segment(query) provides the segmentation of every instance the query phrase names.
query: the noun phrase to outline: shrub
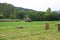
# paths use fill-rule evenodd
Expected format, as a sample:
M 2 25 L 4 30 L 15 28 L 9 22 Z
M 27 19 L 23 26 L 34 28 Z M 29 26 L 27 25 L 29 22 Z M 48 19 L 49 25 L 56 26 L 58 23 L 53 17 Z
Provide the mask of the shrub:
M 0 22 L 14 22 L 21 21 L 19 19 L 0 19 Z
M 4 16 L 2 15 L 0 15 L 0 19 L 4 19 Z
M 11 14 L 10 19 L 16 19 L 16 17 L 12 15 Z
M 29 18 L 27 18 L 26 17 L 25 22 L 31 22 L 33 21 Z

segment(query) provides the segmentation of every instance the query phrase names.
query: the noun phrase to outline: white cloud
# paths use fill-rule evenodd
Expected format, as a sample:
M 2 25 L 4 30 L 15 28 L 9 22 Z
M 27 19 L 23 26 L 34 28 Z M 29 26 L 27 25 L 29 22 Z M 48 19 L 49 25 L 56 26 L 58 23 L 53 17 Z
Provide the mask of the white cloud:
M 15 6 L 21 7 L 34 9 L 37 10 L 45 10 L 49 7 L 53 9 L 51 10 L 59 10 L 60 8 L 60 0 L 0 0 L 0 2 L 5 2 L 13 4 Z

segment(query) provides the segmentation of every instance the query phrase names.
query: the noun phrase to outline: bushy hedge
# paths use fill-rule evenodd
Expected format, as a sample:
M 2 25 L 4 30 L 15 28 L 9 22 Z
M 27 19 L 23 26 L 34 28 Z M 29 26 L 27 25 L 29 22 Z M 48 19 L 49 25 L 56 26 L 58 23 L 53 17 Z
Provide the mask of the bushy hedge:
M 21 20 L 18 19 L 0 19 L 0 22 L 17 22 Z
M 0 15 L 0 19 L 4 19 L 4 16 L 2 15 Z
M 24 21 L 27 22 L 31 22 L 33 21 L 29 18 L 25 18 Z

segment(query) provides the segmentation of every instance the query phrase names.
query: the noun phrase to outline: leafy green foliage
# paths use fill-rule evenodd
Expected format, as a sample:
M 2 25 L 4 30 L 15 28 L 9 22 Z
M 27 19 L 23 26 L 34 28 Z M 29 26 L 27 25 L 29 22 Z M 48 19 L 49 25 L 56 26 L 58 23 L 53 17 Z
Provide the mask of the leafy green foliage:
M 16 16 L 17 16 L 18 19 L 23 19 L 25 17 L 25 13 L 23 12 L 19 12 L 21 11 L 17 12 Z
M 0 19 L 4 19 L 4 16 L 2 15 L 0 15 Z
M 5 3 L 0 3 L 0 11 L 5 18 L 9 18 L 10 17 L 10 13 L 11 14 L 14 12 L 13 5 Z
M 25 18 L 29 18 L 34 21 L 42 21 L 47 20 L 45 21 L 50 20 L 60 20 L 60 13 L 53 11 L 51 11 L 51 8 L 49 8 L 45 11 L 47 12 L 41 11 L 37 11 L 30 9 L 25 9 L 20 7 L 16 7 L 11 4 L 4 3 L 0 3 L 0 19 L 19 19 L 23 20 Z M 1 15 L 2 15 L 2 16 L 1 17 Z
M 47 19 L 50 20 L 59 20 L 58 14 L 56 12 L 52 12 L 48 17 Z

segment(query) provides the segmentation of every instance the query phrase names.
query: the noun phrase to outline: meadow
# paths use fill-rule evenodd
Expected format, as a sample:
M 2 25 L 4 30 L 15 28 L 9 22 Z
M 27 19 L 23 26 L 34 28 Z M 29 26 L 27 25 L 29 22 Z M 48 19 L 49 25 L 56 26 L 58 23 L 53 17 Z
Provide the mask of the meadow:
M 49 24 L 50 25 L 48 30 L 45 29 L 45 24 L 47 21 L 39 21 L 27 22 L 22 21 L 18 22 L 0 22 L 0 40 L 60 40 L 60 32 L 58 32 L 58 26 L 55 25 L 59 23 L 60 23 L 60 21 L 48 21 Z M 17 29 L 16 27 L 20 25 L 24 26 L 23 27 L 23 29 Z

